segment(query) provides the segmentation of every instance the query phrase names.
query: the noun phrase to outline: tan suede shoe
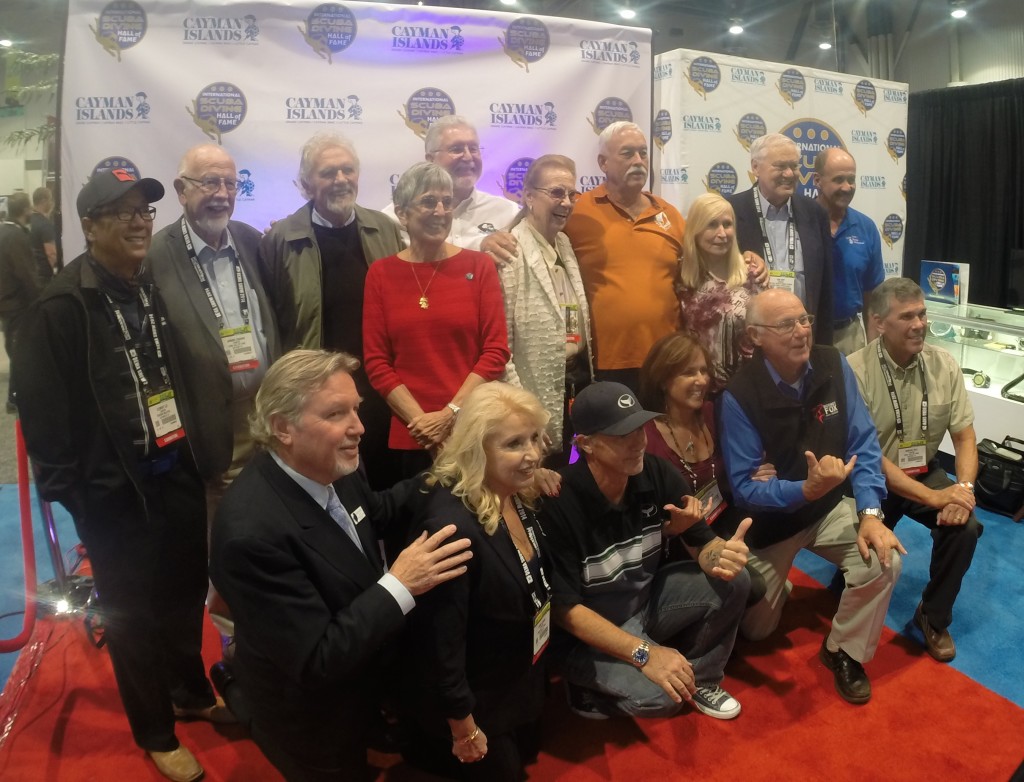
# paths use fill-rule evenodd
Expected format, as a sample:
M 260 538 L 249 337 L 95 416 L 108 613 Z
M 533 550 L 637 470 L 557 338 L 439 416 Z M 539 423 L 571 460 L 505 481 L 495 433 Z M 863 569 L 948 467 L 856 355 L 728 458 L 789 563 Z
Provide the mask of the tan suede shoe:
M 181 745 L 176 750 L 168 752 L 161 752 L 153 751 L 148 753 L 162 775 L 173 782 L 193 782 L 203 777 L 204 770 L 193 755 L 185 746 Z

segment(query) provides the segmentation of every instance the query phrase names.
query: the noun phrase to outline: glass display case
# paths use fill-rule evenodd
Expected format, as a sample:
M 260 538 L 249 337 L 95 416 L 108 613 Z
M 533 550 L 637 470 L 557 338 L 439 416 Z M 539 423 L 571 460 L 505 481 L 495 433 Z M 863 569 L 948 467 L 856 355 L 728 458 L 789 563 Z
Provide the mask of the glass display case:
M 968 388 L 985 396 L 1008 399 L 1024 405 L 1024 313 L 971 304 L 953 305 L 928 300 L 928 313 L 929 327 L 926 342 L 951 352 L 963 370 Z

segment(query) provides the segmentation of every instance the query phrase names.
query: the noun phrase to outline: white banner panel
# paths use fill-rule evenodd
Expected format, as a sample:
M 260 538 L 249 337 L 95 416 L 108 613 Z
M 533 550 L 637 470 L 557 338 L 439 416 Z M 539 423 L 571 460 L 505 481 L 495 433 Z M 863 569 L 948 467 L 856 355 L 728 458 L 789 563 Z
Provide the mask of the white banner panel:
M 901 274 L 906 212 L 906 136 L 908 84 L 864 79 L 850 75 L 696 51 L 678 50 L 656 56 L 654 74 L 653 167 L 655 191 L 679 206 L 684 214 L 693 198 L 712 189 L 727 195 L 750 188 L 754 180 L 750 168 L 749 143 L 767 133 L 779 132 L 793 139 L 802 151 L 799 192 L 809 197 L 818 196 L 813 181 L 814 159 L 822 148 L 838 146 L 849 152 L 857 162 L 857 193 L 851 206 L 873 218 L 880 232 L 887 277 Z
M 339 3 L 293 2 L 286 5 L 236 0 L 203 3 L 184 0 L 70 0 L 62 102 L 62 194 L 67 215 L 73 215 L 76 194 L 94 170 L 121 165 L 162 181 L 170 194 L 158 206 L 157 229 L 180 214 L 171 186 L 182 153 L 206 139 L 223 145 L 235 158 L 242 181 L 234 217 L 260 228 L 294 211 L 303 200 L 295 184 L 301 145 L 318 130 L 338 131 L 351 138 L 361 159 L 359 203 L 378 209 L 388 204 L 399 174 L 423 157 L 423 134 L 431 121 L 450 112 L 467 116 L 479 129 L 485 165 L 479 188 L 516 198 L 528 163 L 544 153 L 563 153 L 576 160 L 581 189 L 589 189 L 604 180 L 597 166 L 596 132 L 616 119 L 632 118 L 646 128 L 650 119 L 652 54 L 650 31 L 568 19 L 443 8 L 352 2 Z M 64 239 L 66 257 L 73 257 L 84 245 L 76 220 L 70 218 Z

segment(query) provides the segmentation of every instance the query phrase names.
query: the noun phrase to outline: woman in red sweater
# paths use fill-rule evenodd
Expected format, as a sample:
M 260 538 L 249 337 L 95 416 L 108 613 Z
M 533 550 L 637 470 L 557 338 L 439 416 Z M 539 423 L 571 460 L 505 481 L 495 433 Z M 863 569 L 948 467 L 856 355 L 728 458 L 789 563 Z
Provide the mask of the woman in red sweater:
M 446 241 L 452 224 L 453 190 L 450 175 L 435 163 L 414 164 L 399 180 L 394 195 L 396 215 L 409 236 L 410 246 L 397 254 L 374 262 L 368 270 L 364 292 L 364 358 L 370 383 L 385 398 L 393 413 L 388 446 L 401 452 L 401 472 L 407 477 L 429 468 L 436 451 L 448 435 L 463 398 L 480 383 L 501 378 L 510 355 L 501 289 L 492 258 L 484 253 L 459 248 Z

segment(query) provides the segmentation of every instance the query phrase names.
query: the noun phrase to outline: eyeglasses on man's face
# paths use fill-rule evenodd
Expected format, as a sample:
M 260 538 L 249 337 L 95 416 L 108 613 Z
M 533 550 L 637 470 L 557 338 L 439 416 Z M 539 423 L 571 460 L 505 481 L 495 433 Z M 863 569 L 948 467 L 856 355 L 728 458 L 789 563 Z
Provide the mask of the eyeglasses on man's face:
M 770 329 L 783 336 L 793 333 L 797 326 L 806 327 L 812 327 L 815 321 L 815 316 L 806 313 L 798 317 L 786 319 L 775 324 L 753 323 L 747 325 Z
M 563 187 L 546 188 L 536 187 L 535 190 L 545 193 L 556 202 L 560 202 L 567 198 L 571 204 L 575 203 L 580 195 L 579 191 L 569 190 Z
M 138 207 L 120 207 L 115 209 L 101 210 L 97 210 L 90 215 L 93 220 L 105 217 L 112 217 L 117 220 L 124 223 L 128 223 L 132 221 L 136 215 L 140 216 L 144 221 L 150 222 L 154 220 L 157 210 L 154 206 L 142 206 Z
M 237 179 L 224 177 L 209 176 L 198 179 L 186 176 L 181 176 L 182 179 L 192 183 L 206 194 L 211 195 L 218 193 L 222 185 L 228 193 L 234 193 L 238 188 L 240 183 Z

